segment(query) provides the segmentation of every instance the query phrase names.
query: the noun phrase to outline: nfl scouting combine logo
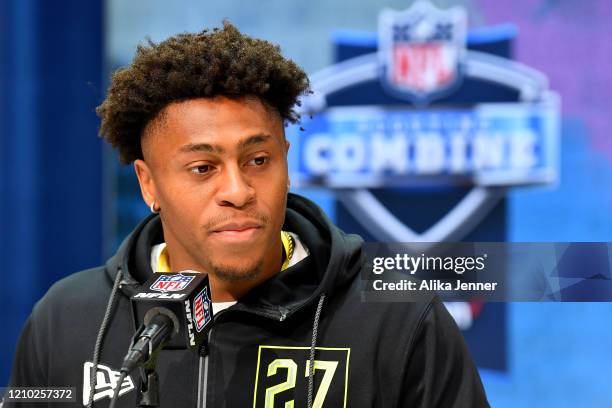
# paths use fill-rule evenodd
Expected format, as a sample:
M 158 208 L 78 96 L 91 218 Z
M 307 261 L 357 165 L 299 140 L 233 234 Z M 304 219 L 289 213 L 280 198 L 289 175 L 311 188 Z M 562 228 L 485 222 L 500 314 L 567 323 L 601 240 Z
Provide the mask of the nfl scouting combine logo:
M 185 275 L 178 273 L 180 274 L 169 274 L 161 276 L 150 286 L 151 290 L 162 292 L 174 292 L 181 291 L 187 287 L 193 280 L 194 276 Z
M 196 297 L 193 302 L 193 309 L 195 314 L 195 318 L 196 330 L 200 333 L 206 325 L 211 321 L 211 302 L 208 294 L 206 286 Z
M 311 76 L 312 94 L 302 100 L 303 132 L 293 128 L 287 131 L 292 143 L 290 160 L 292 183 L 296 186 L 323 186 L 331 189 L 348 212 L 374 239 L 385 242 L 406 242 L 419 249 L 426 249 L 435 242 L 460 240 L 484 219 L 510 187 L 553 183 L 557 180 L 560 102 L 557 94 L 549 90 L 546 77 L 537 71 L 480 45 L 499 33 L 494 29 L 468 32 L 466 10 L 457 7 L 442 11 L 421 0 L 405 11 L 384 10 L 380 13 L 378 34 L 372 34 L 355 54 Z M 419 231 L 391 210 L 374 192 L 424 188 L 467 188 L 467 192 L 431 225 Z

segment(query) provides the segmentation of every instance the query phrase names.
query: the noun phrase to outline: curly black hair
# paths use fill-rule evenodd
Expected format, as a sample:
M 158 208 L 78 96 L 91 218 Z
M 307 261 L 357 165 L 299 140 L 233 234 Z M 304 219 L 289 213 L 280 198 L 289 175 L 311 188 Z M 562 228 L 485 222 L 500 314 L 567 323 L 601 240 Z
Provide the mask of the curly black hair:
M 278 112 L 285 123 L 296 123 L 300 116 L 294 109 L 299 97 L 310 92 L 309 83 L 306 73 L 292 61 L 283 57 L 279 47 L 269 42 L 244 35 L 234 26 L 226 20 L 222 29 L 204 30 L 199 33 L 188 33 L 176 35 L 156 44 L 149 40 L 147 45 L 139 45 L 131 65 L 118 70 L 113 74 L 107 97 L 96 110 L 101 119 L 100 136 L 119 150 L 120 162 L 127 164 L 142 158 L 141 139 L 147 126 L 168 104 L 195 98 L 210 97 L 221 95 L 234 98 L 255 96 L 267 107 Z

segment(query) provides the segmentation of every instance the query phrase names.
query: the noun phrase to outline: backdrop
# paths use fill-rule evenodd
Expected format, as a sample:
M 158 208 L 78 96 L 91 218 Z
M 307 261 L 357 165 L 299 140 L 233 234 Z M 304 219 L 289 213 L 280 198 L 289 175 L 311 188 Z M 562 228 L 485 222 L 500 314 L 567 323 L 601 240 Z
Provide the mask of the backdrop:
M 56 279 L 81 269 L 98 264 L 113 252 L 120 241 L 148 210 L 140 198 L 132 168 L 118 166 L 115 154 L 99 142 L 94 107 L 102 100 L 110 71 L 129 62 L 137 44 L 148 36 L 158 41 L 172 34 L 218 26 L 225 17 L 248 34 L 278 43 L 286 54 L 313 75 L 363 49 L 375 49 L 379 13 L 384 7 L 402 11 L 414 4 L 410 1 L 338 0 L 291 2 L 276 0 L 252 3 L 229 0 L 215 5 L 193 0 L 177 0 L 171 4 L 160 0 L 57 1 L 15 0 L 2 2 L 0 8 L 0 247 L 5 285 L 0 288 L 0 315 L 3 331 L 0 342 L 0 385 L 7 382 L 17 335 L 32 306 Z M 541 72 L 561 100 L 559 135 L 560 155 L 558 181 L 529 187 L 513 186 L 495 208 L 464 238 L 515 241 L 612 241 L 612 142 L 606 133 L 612 96 L 612 72 L 608 68 L 612 53 L 610 42 L 612 6 L 607 0 L 578 1 L 522 0 L 503 2 L 488 0 L 456 1 L 433 1 L 441 10 L 462 6 L 468 14 L 468 47 L 504 42 L 501 48 L 487 50 Z M 612 337 L 609 321 L 612 305 L 605 303 L 529 304 L 531 303 L 487 304 L 464 332 L 476 359 L 492 406 L 595 407 L 612 405 L 608 390 Z M 354 222 L 334 191 L 320 186 L 296 190 L 316 200 L 345 229 L 367 234 L 362 225 Z M 425 206 L 393 208 L 396 213 L 424 210 Z M 425 201 L 440 190 L 419 191 Z M 390 197 L 381 198 L 387 205 L 392 206 Z

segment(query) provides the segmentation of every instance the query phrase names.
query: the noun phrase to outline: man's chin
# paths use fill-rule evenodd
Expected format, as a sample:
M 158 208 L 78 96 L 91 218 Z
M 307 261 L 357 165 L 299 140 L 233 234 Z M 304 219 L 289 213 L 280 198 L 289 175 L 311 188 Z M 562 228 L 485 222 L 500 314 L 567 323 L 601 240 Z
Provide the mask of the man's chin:
M 252 280 L 260 276 L 263 270 L 263 262 L 260 261 L 256 263 L 251 263 L 246 265 L 242 264 L 227 264 L 213 263 L 211 266 L 212 274 L 218 279 L 228 282 L 238 282 Z

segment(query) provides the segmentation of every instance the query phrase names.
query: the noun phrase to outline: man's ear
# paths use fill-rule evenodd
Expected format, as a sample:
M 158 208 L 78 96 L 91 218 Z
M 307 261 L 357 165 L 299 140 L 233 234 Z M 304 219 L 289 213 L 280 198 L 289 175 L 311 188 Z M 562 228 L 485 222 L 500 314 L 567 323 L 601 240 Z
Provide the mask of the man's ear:
M 149 208 L 156 200 L 157 195 L 155 186 L 152 175 L 151 170 L 145 161 L 140 159 L 134 160 L 134 167 L 139 183 L 143 199 Z M 155 205 L 159 207 L 160 203 L 158 201 Z

